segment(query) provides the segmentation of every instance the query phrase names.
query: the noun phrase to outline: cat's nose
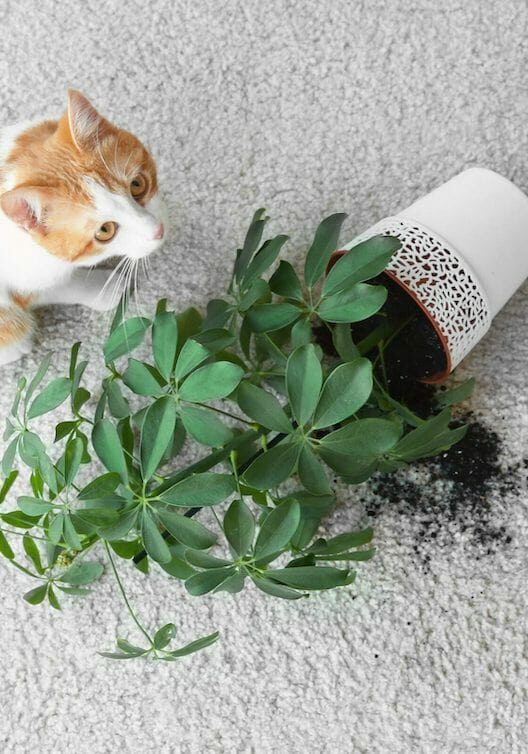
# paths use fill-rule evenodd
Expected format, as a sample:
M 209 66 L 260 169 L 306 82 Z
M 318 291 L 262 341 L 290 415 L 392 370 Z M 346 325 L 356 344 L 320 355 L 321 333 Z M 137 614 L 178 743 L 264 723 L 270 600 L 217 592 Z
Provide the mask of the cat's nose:
M 159 240 L 163 239 L 165 231 L 163 223 L 160 223 L 153 236 L 153 240 Z

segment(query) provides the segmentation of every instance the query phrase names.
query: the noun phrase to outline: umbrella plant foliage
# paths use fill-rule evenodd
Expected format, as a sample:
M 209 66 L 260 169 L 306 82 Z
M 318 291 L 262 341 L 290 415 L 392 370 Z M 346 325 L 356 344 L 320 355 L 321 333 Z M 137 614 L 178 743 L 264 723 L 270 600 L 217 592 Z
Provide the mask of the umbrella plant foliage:
M 377 313 L 388 296 L 384 287 L 367 282 L 382 272 L 400 242 L 381 235 L 358 245 L 325 273 L 345 215 L 331 215 L 320 224 L 305 259 L 302 277 L 279 255 L 288 237 L 280 235 L 261 243 L 267 219 L 261 209 L 255 215 L 236 259 L 227 296 L 209 301 L 204 316 L 193 308 L 177 313 L 161 300 L 153 317 L 127 316 L 121 305 L 101 354 L 106 373 L 95 396 L 82 384 L 86 365 L 78 342 L 72 348 L 68 374 L 48 379 L 51 357 L 47 356 L 32 379 L 21 378 L 6 426 L 0 497 L 0 553 L 33 582 L 24 599 L 33 605 L 45 602 L 59 610 L 61 599 L 88 595 L 105 569 L 113 575 L 141 639 L 140 646 L 118 638 L 116 651 L 100 653 L 116 659 L 150 657 L 170 662 L 214 643 L 217 631 L 175 648 L 176 625 L 170 623 L 153 632 L 142 624 L 127 596 L 123 578 L 127 569 L 160 569 L 196 597 L 219 591 L 237 593 L 250 585 L 273 597 L 296 601 L 316 591 L 348 586 L 355 580 L 354 563 L 373 557 L 372 528 L 318 537 L 321 522 L 329 518 L 336 504 L 334 482 L 337 477 L 352 485 L 448 448 L 462 437 L 465 428 L 450 428 L 450 406 L 424 421 L 391 397 L 360 343 L 353 343 L 350 326 Z M 331 333 L 338 358 L 326 358 L 312 336 L 313 323 L 323 323 Z M 40 435 L 41 417 L 58 409 L 62 415 L 51 440 Z M 11 489 L 21 468 L 29 482 L 26 493 L 14 499 Z M 64 421 L 65 405 L 72 415 Z

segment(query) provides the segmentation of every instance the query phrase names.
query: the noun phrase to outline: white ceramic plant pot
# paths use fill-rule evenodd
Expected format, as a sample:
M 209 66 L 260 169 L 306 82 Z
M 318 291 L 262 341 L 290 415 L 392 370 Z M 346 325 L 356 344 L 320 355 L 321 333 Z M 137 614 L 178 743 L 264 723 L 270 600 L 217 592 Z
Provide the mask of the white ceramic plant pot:
M 348 251 L 359 242 L 379 234 L 397 236 L 403 245 L 394 255 L 386 272 L 415 299 L 433 325 L 445 350 L 447 368 L 427 381 L 436 382 L 445 378 L 473 348 L 487 331 L 493 318 L 528 276 L 528 196 L 506 178 L 488 169 L 472 168 L 461 173 L 395 215 L 385 218 L 342 248 Z

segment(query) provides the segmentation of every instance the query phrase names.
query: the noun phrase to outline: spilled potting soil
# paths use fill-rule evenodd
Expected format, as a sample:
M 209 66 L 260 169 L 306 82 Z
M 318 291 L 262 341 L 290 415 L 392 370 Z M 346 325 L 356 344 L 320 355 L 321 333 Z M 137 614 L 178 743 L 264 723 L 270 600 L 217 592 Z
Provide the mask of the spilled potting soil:
M 380 475 L 370 480 L 364 500 L 366 515 L 375 518 L 389 509 L 406 518 L 412 518 L 416 526 L 416 540 L 414 548 L 424 563 L 429 562 L 431 547 L 423 547 L 427 543 L 443 549 L 463 538 L 465 548 L 473 551 L 476 558 L 493 554 L 497 548 L 507 546 L 512 540 L 507 528 L 498 518 L 498 511 L 493 509 L 493 496 L 517 491 L 519 484 L 518 468 L 513 467 L 503 468 L 500 461 L 502 443 L 497 433 L 468 413 L 461 419 L 468 424 L 468 432 L 462 441 L 440 456 L 419 462 L 394 474 Z

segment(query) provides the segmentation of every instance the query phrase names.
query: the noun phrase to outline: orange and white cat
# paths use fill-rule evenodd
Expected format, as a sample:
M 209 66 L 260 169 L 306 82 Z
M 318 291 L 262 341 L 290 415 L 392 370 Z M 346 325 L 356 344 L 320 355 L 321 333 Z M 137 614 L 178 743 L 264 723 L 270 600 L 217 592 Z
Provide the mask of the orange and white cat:
M 30 351 L 34 329 L 32 308 L 53 303 L 81 304 L 100 310 L 108 309 L 117 302 L 106 284 L 112 271 L 104 269 L 88 269 L 111 257 L 139 260 L 159 248 L 165 236 L 166 211 L 158 191 L 156 168 L 151 155 L 134 135 L 116 127 L 103 118 L 83 95 L 76 91 L 69 90 L 67 111 L 60 120 L 21 124 L 0 130 L 0 365 L 14 361 Z

